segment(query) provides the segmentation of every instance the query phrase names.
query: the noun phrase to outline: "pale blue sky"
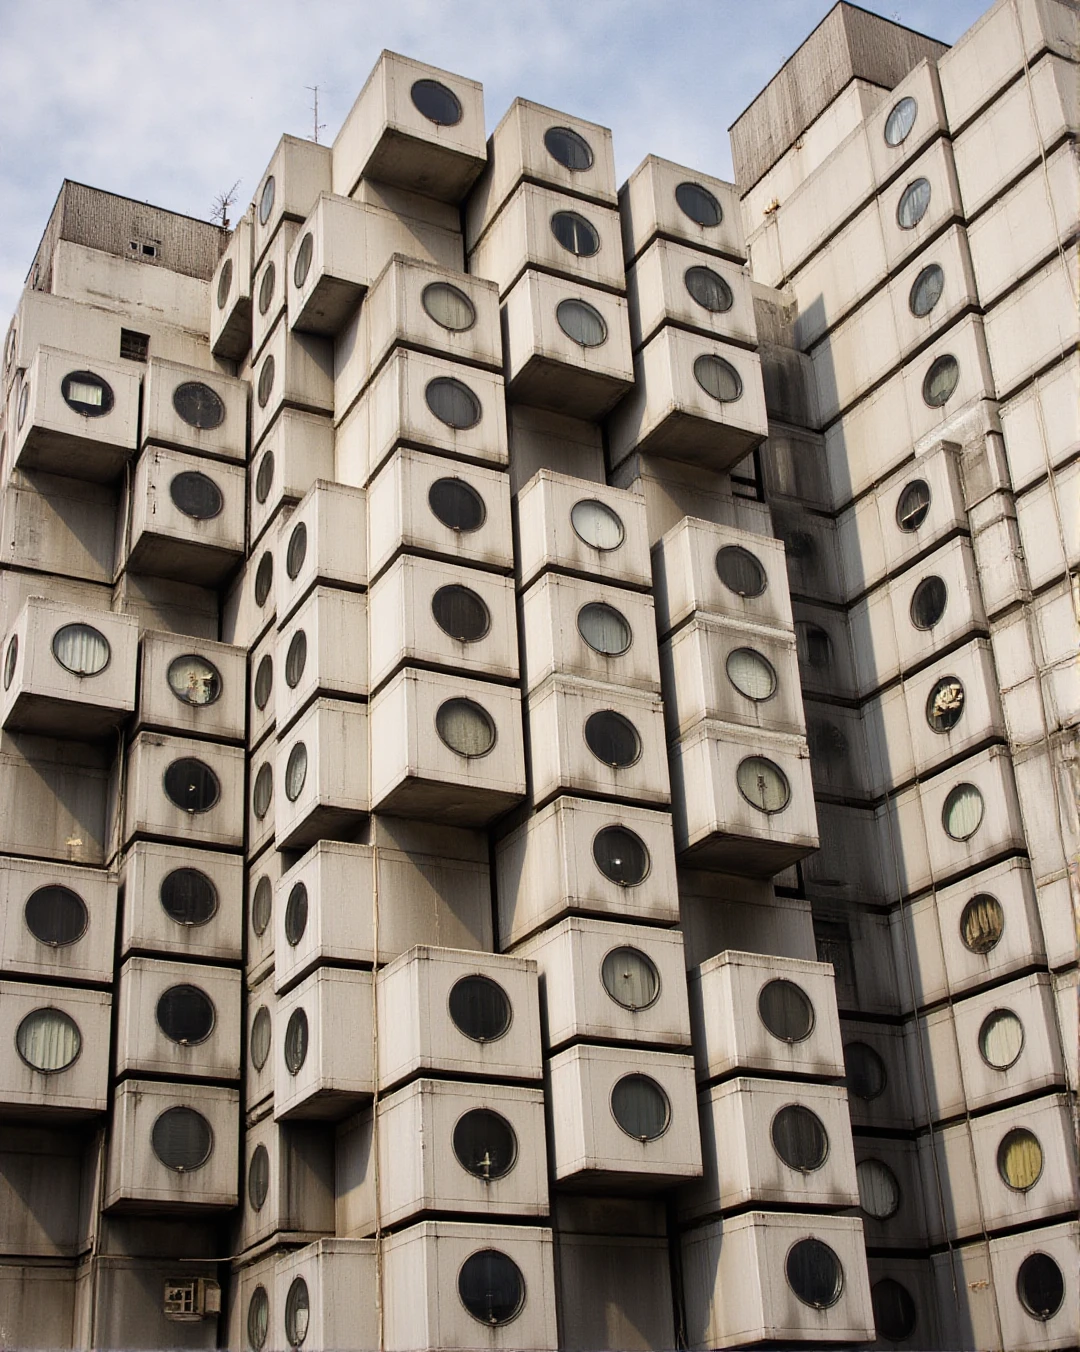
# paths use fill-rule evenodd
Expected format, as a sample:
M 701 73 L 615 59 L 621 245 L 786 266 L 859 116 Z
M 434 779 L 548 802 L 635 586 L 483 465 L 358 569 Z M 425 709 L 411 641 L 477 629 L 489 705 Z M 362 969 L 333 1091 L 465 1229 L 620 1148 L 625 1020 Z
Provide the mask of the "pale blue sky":
M 249 202 L 280 134 L 311 135 L 311 85 L 320 85 L 321 140 L 330 142 L 383 47 L 483 81 L 489 131 L 518 94 L 612 127 L 619 181 L 649 152 L 731 178 L 727 127 L 833 5 L 828 0 L 513 0 L 148 0 L 0 0 L 0 220 L 0 328 L 13 309 L 61 181 L 65 176 L 205 219 L 216 195 L 240 179 L 237 213 Z M 953 42 L 990 6 L 987 0 L 871 0 L 866 7 L 946 42 Z

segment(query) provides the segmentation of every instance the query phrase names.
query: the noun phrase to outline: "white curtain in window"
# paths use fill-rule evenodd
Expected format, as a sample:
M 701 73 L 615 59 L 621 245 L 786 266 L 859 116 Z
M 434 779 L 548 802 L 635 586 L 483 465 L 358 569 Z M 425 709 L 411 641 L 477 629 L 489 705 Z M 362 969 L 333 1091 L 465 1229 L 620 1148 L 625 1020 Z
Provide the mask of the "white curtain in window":
M 33 1011 L 20 1023 L 16 1036 L 17 1048 L 26 1062 L 40 1071 L 49 1072 L 63 1070 L 75 1060 L 81 1048 L 81 1038 L 78 1027 L 70 1017 L 59 1010 L 50 1008 Z
M 107 666 L 110 655 L 110 648 L 105 636 L 91 626 L 80 624 L 62 626 L 53 637 L 53 652 L 58 662 L 74 674 L 85 676 L 97 674 Z
M 1023 1025 L 1015 1014 L 1007 1010 L 996 1010 L 987 1017 L 982 1026 L 979 1037 L 981 1051 L 985 1059 L 990 1065 L 1003 1070 L 1012 1065 L 1020 1055 L 1024 1041 Z
M 947 799 L 945 809 L 945 828 L 950 837 L 956 840 L 966 840 L 974 834 L 981 824 L 984 808 L 984 802 L 980 791 L 973 784 L 963 784 L 952 790 Z
M 494 728 L 488 716 L 478 705 L 466 700 L 451 700 L 441 706 L 436 716 L 437 729 L 444 742 L 453 750 L 464 756 L 477 757 L 487 754 L 494 744 Z

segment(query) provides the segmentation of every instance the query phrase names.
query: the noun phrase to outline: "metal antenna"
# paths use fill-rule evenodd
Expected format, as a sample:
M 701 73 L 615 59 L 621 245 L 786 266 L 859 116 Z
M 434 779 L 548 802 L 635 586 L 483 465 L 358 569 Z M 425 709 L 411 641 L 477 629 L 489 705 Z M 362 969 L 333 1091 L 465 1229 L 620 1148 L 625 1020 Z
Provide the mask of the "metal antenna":
M 325 124 L 319 123 L 319 86 L 305 86 L 313 95 L 313 141 L 319 145 L 319 134 L 321 130 L 325 129 Z
M 227 192 L 220 193 L 214 200 L 211 210 L 212 212 L 211 219 L 223 229 L 229 229 L 228 211 L 236 200 L 236 194 L 241 181 L 237 180 Z

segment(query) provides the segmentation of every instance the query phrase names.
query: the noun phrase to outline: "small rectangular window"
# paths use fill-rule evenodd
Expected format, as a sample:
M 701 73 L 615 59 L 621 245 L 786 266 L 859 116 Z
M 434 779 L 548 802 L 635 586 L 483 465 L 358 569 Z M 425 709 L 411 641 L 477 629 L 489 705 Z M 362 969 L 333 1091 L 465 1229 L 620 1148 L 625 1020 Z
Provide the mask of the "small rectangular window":
M 120 358 L 143 362 L 147 361 L 149 344 L 149 335 L 125 329 L 122 329 L 120 339 Z
M 818 961 L 832 963 L 834 969 L 837 1000 L 839 1008 L 858 1009 L 858 1000 L 856 976 L 852 941 L 848 924 L 843 921 L 814 917 L 813 925 Z
M 156 245 L 150 244 L 142 244 L 142 255 L 150 257 L 156 257 L 157 251 Z

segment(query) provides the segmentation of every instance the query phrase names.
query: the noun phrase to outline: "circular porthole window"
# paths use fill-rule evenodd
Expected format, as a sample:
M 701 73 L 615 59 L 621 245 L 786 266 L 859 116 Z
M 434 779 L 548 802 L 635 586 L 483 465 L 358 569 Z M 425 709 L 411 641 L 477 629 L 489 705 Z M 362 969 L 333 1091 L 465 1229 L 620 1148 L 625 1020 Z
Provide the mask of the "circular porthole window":
M 1065 1285 L 1062 1271 L 1053 1258 L 1041 1251 L 1027 1255 L 1021 1264 L 1017 1276 L 1017 1295 L 1024 1309 L 1035 1318 L 1045 1322 L 1051 1319 L 1061 1308 L 1065 1295 Z
M 436 730 L 443 743 L 454 752 L 467 758 L 478 758 L 486 755 L 493 749 L 496 739 L 496 729 L 493 720 L 481 706 L 469 699 L 456 698 L 444 702 L 436 712 L 435 721 Z
M 252 1352 L 261 1352 L 266 1342 L 269 1325 L 269 1300 L 265 1287 L 260 1284 L 253 1290 L 248 1306 L 246 1324 L 248 1341 Z
M 180 384 L 174 390 L 172 400 L 174 409 L 180 418 L 188 425 L 199 430 L 214 430 L 225 421 L 226 411 L 224 403 L 215 390 L 204 382 L 189 381 Z
M 27 927 L 36 940 L 51 947 L 65 947 L 76 942 L 86 933 L 89 923 L 89 912 L 83 900 L 71 889 L 57 884 L 39 887 L 27 899 L 24 910 L 24 917 Z
M 433 123 L 440 126 L 455 126 L 462 120 L 463 110 L 457 97 L 447 86 L 433 79 L 420 79 L 411 86 L 411 98 L 414 105 L 423 116 Z
M 574 504 L 570 514 L 572 528 L 579 539 L 591 547 L 603 552 L 611 551 L 620 547 L 625 539 L 625 530 L 621 519 L 614 510 L 596 499 L 584 499 Z
M 777 675 L 770 662 L 761 654 L 750 648 L 737 648 L 729 652 L 725 665 L 728 679 L 737 691 L 752 701 L 763 702 L 772 697 L 777 687 Z
M 170 482 L 169 492 L 174 505 L 184 514 L 193 520 L 208 520 L 217 517 L 223 509 L 224 499 L 219 486 L 207 475 L 197 471 L 184 471 L 174 476 Z
M 305 785 L 308 766 L 308 754 L 306 746 L 303 742 L 297 742 L 291 749 L 286 766 L 285 785 L 286 798 L 291 802 L 295 802 L 299 797 Z
M 260 712 L 267 707 L 273 688 L 273 664 L 271 655 L 267 653 L 260 660 L 255 675 L 253 690 L 253 699 L 256 707 Z
M 307 528 L 305 522 L 299 521 L 291 532 L 286 553 L 286 571 L 289 578 L 295 581 L 304 565 L 307 552 Z
M 303 287 L 309 273 L 313 257 L 313 234 L 308 230 L 301 241 L 294 263 L 293 274 L 294 285 L 298 288 Z
M 914 627 L 923 631 L 928 631 L 934 628 L 941 619 L 945 611 L 948 598 L 947 588 L 943 579 L 937 576 L 931 576 L 921 580 L 913 592 L 909 612 L 911 621 Z
M 684 275 L 684 281 L 687 292 L 695 302 L 710 312 L 717 313 L 725 312 L 733 308 L 734 298 L 730 287 L 722 276 L 709 267 L 697 265 L 688 269 Z
M 922 396 L 925 403 L 931 408 L 939 408 L 944 406 L 956 390 L 959 380 L 959 364 L 952 354 L 943 354 L 933 361 L 925 376 L 922 387 Z
M 894 1174 L 882 1161 L 871 1158 L 860 1161 L 856 1167 L 860 1206 L 866 1215 L 876 1220 L 883 1221 L 895 1215 L 900 1206 L 900 1191 L 899 1184 Z
M 291 889 L 287 900 L 284 926 L 286 940 L 291 947 L 297 947 L 305 933 L 308 919 L 308 892 L 306 886 L 302 881 L 298 881 Z
M 1026 1192 L 1038 1182 L 1043 1170 L 1043 1151 L 1037 1137 L 1027 1128 L 1014 1128 L 1006 1133 L 1000 1143 L 997 1154 L 997 1163 L 999 1174 L 1008 1187 L 1015 1191 Z
M 612 950 L 605 957 L 601 966 L 601 979 L 607 994 L 619 1005 L 628 1010 L 635 1012 L 648 1008 L 658 999 L 660 992 L 660 975 L 655 965 L 647 955 L 635 947 L 623 946 Z
M 512 1021 L 512 1009 L 510 1001 L 503 988 L 490 978 L 477 974 L 461 978 L 452 986 L 448 999 L 448 1007 L 451 1019 L 460 1032 L 472 1040 L 481 1043 L 498 1040 L 506 1034 Z
M 770 1135 L 774 1149 L 781 1160 L 795 1171 L 806 1173 L 815 1171 L 824 1165 L 829 1152 L 829 1143 L 826 1129 L 817 1115 L 802 1105 L 790 1104 L 780 1109 L 773 1118 Z
M 956 726 L 963 714 L 965 702 L 965 691 L 962 683 L 957 677 L 947 676 L 938 680 L 928 695 L 925 711 L 926 720 L 932 730 L 939 733 L 946 733 Z
M 272 303 L 276 284 L 276 269 L 274 261 L 270 260 L 263 271 L 258 294 L 258 305 L 260 314 L 265 316 L 270 308 Z
M 68 406 L 74 411 L 86 417 L 97 417 L 107 415 L 114 407 L 114 396 L 112 388 L 106 380 L 90 371 L 77 371 L 66 374 L 61 383 L 61 394 Z
M 477 425 L 481 421 L 482 410 L 479 400 L 470 388 L 461 381 L 450 377 L 436 377 L 427 384 L 425 391 L 425 400 L 432 414 L 447 426 L 455 430 L 467 430 Z
M 526 1295 L 524 1278 L 519 1268 L 506 1254 L 494 1249 L 485 1249 L 473 1253 L 463 1263 L 458 1275 L 458 1295 L 463 1305 L 470 1315 L 480 1322 L 493 1327 L 506 1324 L 516 1318 L 524 1306 Z
M 308 1333 L 310 1321 L 310 1302 L 307 1284 L 302 1277 L 295 1277 L 291 1283 L 286 1298 L 284 1319 L 286 1339 L 291 1347 L 299 1347 L 304 1341 Z
M 269 596 L 273 583 L 273 554 L 268 550 L 263 553 L 257 568 L 254 583 L 254 598 L 257 606 L 264 606 Z
M 706 228 L 715 227 L 721 223 L 723 216 L 720 204 L 714 195 L 701 184 L 691 181 L 684 181 L 675 188 L 675 199 L 682 212 L 695 223 Z
M 652 1078 L 643 1074 L 631 1074 L 623 1077 L 614 1085 L 611 1095 L 611 1112 L 616 1122 L 625 1133 L 642 1143 L 657 1139 L 667 1131 L 671 1118 L 670 1102 L 662 1087 Z
M 475 591 L 459 584 L 451 584 L 440 588 L 433 594 L 431 606 L 433 616 L 440 628 L 450 637 L 464 644 L 475 642 L 485 637 L 490 629 L 490 614 L 484 601 Z
M 981 792 L 974 784 L 964 783 L 954 787 L 947 796 L 942 813 L 942 825 L 947 835 L 954 840 L 962 842 L 971 838 L 980 827 L 984 813 L 984 802 Z
M 262 1004 L 256 1012 L 252 1021 L 249 1046 L 251 1063 L 256 1071 L 261 1071 L 266 1064 L 269 1056 L 272 1036 L 272 1023 L 269 1009 Z
M 216 1020 L 215 1008 L 209 996 L 199 988 L 190 984 L 178 984 L 166 990 L 159 998 L 156 1008 L 156 1020 L 161 1031 L 173 1041 L 180 1045 L 187 1046 L 197 1045 L 207 1040 L 213 1031 Z
M 914 1301 L 907 1289 L 899 1282 L 890 1278 L 883 1278 L 874 1284 L 871 1290 L 871 1301 L 875 1327 L 878 1335 L 892 1342 L 901 1342 L 910 1338 L 917 1328 L 917 1313 Z
M 270 923 L 272 908 L 272 885 L 267 874 L 262 874 L 257 882 L 252 899 L 251 914 L 252 929 L 256 937 L 262 937 L 266 932 Z
M 274 206 L 276 184 L 274 175 L 270 175 L 265 182 L 259 199 L 258 216 L 260 225 L 266 226 Z
M 291 689 L 295 689 L 302 678 L 306 666 L 307 648 L 306 632 L 301 628 L 292 635 L 286 655 L 285 672 L 286 685 Z
M 171 870 L 160 883 L 159 898 L 163 910 L 176 923 L 184 926 L 198 927 L 208 923 L 218 911 L 218 894 L 212 880 L 200 870 L 188 867 L 183 867 Z
M 648 874 L 650 866 L 649 854 L 644 842 L 632 831 L 622 826 L 612 825 L 601 829 L 593 840 L 593 859 L 601 872 L 611 881 L 623 887 L 635 886 L 641 883 Z
M 915 532 L 921 527 L 925 520 L 931 504 L 931 494 L 928 483 L 919 479 L 910 482 L 904 487 L 899 496 L 896 511 L 896 521 L 901 530 L 907 532 Z
M 456 1124 L 453 1132 L 452 1143 L 455 1156 L 465 1170 L 488 1183 L 506 1176 L 515 1166 L 517 1155 L 517 1143 L 515 1134 L 509 1122 L 498 1113 L 485 1109 L 475 1109 L 465 1113 Z
M 305 1010 L 301 1007 L 294 1010 L 290 1016 L 286 1028 L 283 1054 L 286 1067 L 289 1073 L 294 1076 L 300 1071 L 306 1059 L 308 1044 L 308 1022 Z
M 203 762 L 195 758 L 185 757 L 172 762 L 167 768 L 164 775 L 164 789 L 167 796 L 174 805 L 189 813 L 194 814 L 210 811 L 220 799 L 220 784 L 213 770 Z
M 782 811 L 789 805 L 791 794 L 787 779 L 780 767 L 766 757 L 752 756 L 740 761 L 736 773 L 736 781 L 740 792 L 746 801 L 763 813 L 774 814 Z
M 269 1156 L 265 1146 L 261 1143 L 256 1146 L 249 1163 L 247 1186 L 249 1204 L 256 1213 L 261 1210 L 267 1198 L 269 1185 Z
M 1022 1052 L 1025 1040 L 1022 1022 L 1012 1010 L 998 1009 L 991 1012 L 983 1021 L 978 1036 L 978 1043 L 981 1056 L 988 1065 L 999 1070 L 1007 1070 L 1018 1060 Z
M 915 317 L 925 317 L 933 310 L 942 295 L 944 286 L 944 275 L 941 266 L 935 263 L 923 268 L 917 275 L 909 293 L 909 309 Z
M 260 408 L 265 408 L 270 398 L 273 389 L 275 377 L 275 360 L 272 353 L 267 355 L 260 370 L 257 386 L 257 400 Z
M 587 746 L 597 759 L 614 769 L 626 768 L 632 765 L 640 758 L 641 744 L 636 728 L 627 718 L 612 710 L 601 710 L 590 715 L 584 724 L 584 735 Z
M 427 285 L 422 292 L 421 301 L 423 309 L 436 324 L 450 332 L 462 332 L 471 329 L 476 321 L 476 310 L 470 298 L 461 289 L 446 282 L 434 282 Z
M 574 342 L 583 347 L 595 347 L 603 344 L 608 336 L 606 323 L 598 310 L 593 306 L 579 299 L 565 299 L 556 306 L 556 318 L 562 332 Z
M 785 1265 L 787 1280 L 792 1290 L 803 1303 L 817 1309 L 827 1309 L 838 1301 L 843 1291 L 844 1279 L 842 1266 L 835 1252 L 821 1240 L 810 1237 L 796 1242 L 788 1252 Z
M 18 635 L 13 635 L 9 641 L 6 651 L 4 669 L 4 686 L 5 690 L 9 689 L 13 681 L 18 659 Z
M 593 153 L 587 141 L 577 131 L 564 127 L 549 127 L 544 136 L 544 145 L 550 155 L 562 166 L 573 172 L 583 172 L 591 168 L 594 162 Z
M 876 1051 L 865 1042 L 855 1041 L 844 1045 L 845 1082 L 850 1094 L 861 1100 L 868 1102 L 878 1098 L 884 1092 L 887 1082 L 887 1074 L 884 1062 Z
M 765 592 L 767 585 L 767 576 L 762 565 L 752 553 L 740 546 L 724 546 L 718 552 L 715 559 L 715 569 L 720 580 L 730 591 L 744 598 L 757 597 Z
M 269 496 L 273 482 L 275 467 L 275 458 L 272 450 L 267 450 L 261 457 L 255 479 L 255 496 L 258 504 L 265 504 Z
M 569 211 L 558 211 L 552 215 L 550 222 L 551 231 L 558 243 L 567 251 L 577 257 L 592 257 L 600 250 L 600 237 L 591 222 L 577 212 Z
M 19 1055 L 26 1065 L 44 1074 L 58 1073 L 72 1065 L 81 1052 L 81 1035 L 78 1027 L 72 1018 L 58 1008 L 46 1007 L 32 1011 L 23 1018 L 16 1029 L 15 1043 Z
M 211 1125 L 202 1114 L 187 1106 L 175 1106 L 167 1109 L 158 1116 L 151 1129 L 151 1146 L 159 1161 L 167 1168 L 180 1174 L 193 1172 L 207 1163 L 213 1151 L 213 1135 Z
M 1002 936 L 1005 922 L 1004 911 L 996 898 L 989 894 L 977 894 L 966 903 L 961 914 L 959 927 L 962 941 L 969 951 L 981 955 L 989 953 L 997 944 Z
M 197 707 L 205 707 L 216 702 L 222 693 L 222 679 L 216 667 L 206 659 L 196 654 L 186 654 L 177 657 L 171 661 L 167 670 L 167 682 L 174 696 L 182 703 Z
M 604 656 L 619 656 L 628 651 L 632 641 L 632 632 L 629 623 L 618 610 L 604 602 L 592 602 L 582 607 L 578 614 L 577 625 L 580 636 L 591 649 Z
M 906 186 L 899 201 L 897 211 L 897 222 L 901 229 L 912 229 L 923 219 L 929 206 L 931 195 L 931 185 L 925 177 L 919 177 Z
M 770 981 L 763 986 L 758 996 L 758 1012 L 763 1024 L 770 1034 L 779 1040 L 793 1044 L 805 1040 L 813 1031 L 815 1019 L 812 1003 L 801 988 L 789 980 L 779 978 Z
M 273 793 L 273 774 L 272 767 L 269 761 L 265 761 L 259 768 L 255 777 L 252 794 L 252 807 L 255 817 L 260 821 L 265 819 L 272 801 Z
M 705 393 L 721 403 L 733 402 L 739 399 L 743 392 L 742 380 L 734 366 L 723 358 L 711 353 L 706 353 L 698 356 L 694 361 L 693 370 L 696 381 Z
M 24 379 L 21 384 L 17 408 L 16 430 L 21 431 L 25 421 L 28 411 L 30 392 L 30 383 Z
M 231 288 L 233 273 L 233 262 L 232 258 L 225 258 L 220 272 L 216 296 L 218 310 L 223 310 L 226 305 Z
M 70 673 L 80 677 L 89 677 L 99 674 L 108 666 L 111 655 L 110 645 L 103 634 L 91 626 L 79 622 L 63 626 L 54 633 L 52 641 L 52 652 L 57 662 Z
M 429 489 L 428 502 L 433 515 L 447 528 L 460 533 L 470 533 L 480 528 L 486 519 L 486 509 L 482 498 L 471 485 L 458 478 L 449 477 L 436 480 Z
M 891 109 L 886 120 L 884 131 L 884 138 L 887 145 L 895 147 L 901 144 L 910 133 L 917 115 L 917 104 L 914 98 L 907 96 L 898 101 Z

